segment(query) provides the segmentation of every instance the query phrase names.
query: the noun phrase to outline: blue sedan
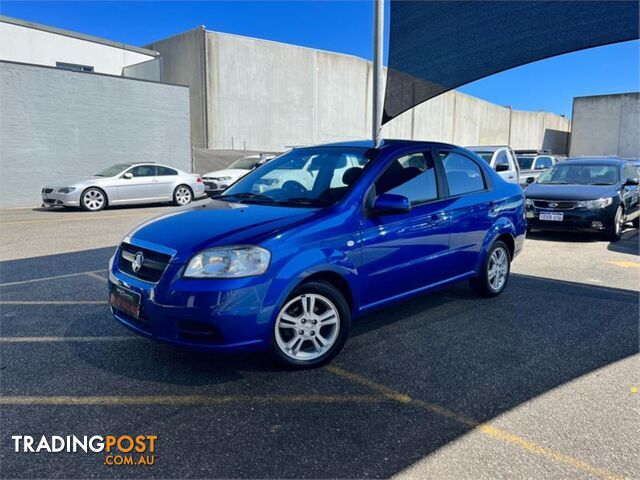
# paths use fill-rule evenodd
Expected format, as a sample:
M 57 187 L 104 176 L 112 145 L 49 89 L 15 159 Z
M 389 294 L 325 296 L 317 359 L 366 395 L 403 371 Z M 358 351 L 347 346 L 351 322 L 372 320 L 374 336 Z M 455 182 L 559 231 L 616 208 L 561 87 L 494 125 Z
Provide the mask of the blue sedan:
M 511 261 L 522 249 L 526 228 L 523 192 L 518 185 L 505 182 L 481 158 L 463 148 L 441 143 L 391 140 L 374 147 L 369 141 L 293 149 L 250 173 L 209 204 L 170 214 L 142 225 L 125 237 L 111 260 L 109 277 L 110 305 L 115 318 L 139 334 L 162 342 L 211 351 L 270 350 L 282 363 L 299 368 L 317 367 L 332 359 L 345 345 L 353 317 L 453 282 L 468 280 L 481 297 L 500 295 L 507 285 Z

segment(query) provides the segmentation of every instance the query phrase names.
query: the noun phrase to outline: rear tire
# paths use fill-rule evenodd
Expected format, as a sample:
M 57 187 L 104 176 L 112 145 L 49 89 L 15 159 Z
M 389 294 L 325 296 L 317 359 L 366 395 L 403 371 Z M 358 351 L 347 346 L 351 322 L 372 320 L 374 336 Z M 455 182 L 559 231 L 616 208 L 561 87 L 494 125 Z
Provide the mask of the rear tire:
M 348 337 L 351 323 L 350 309 L 342 293 L 331 284 L 320 281 L 313 281 L 299 285 L 291 294 L 280 309 L 274 323 L 272 337 L 272 352 L 277 361 L 288 368 L 297 369 L 317 368 L 327 363 L 341 351 Z
M 86 211 L 90 211 L 95 212 L 99 211 L 105 208 L 107 204 L 107 198 L 105 192 L 98 188 L 92 187 L 85 190 L 82 194 L 80 198 L 80 204 L 82 209 Z
M 503 292 L 507 285 L 510 272 L 511 255 L 509 249 L 505 243 L 498 239 L 490 248 L 485 258 L 479 275 L 469 281 L 471 286 L 478 296 L 487 298 L 496 296 Z
M 193 193 L 190 187 L 186 185 L 178 185 L 174 191 L 173 200 L 174 198 L 174 204 L 178 206 L 182 206 L 187 205 L 193 201 Z

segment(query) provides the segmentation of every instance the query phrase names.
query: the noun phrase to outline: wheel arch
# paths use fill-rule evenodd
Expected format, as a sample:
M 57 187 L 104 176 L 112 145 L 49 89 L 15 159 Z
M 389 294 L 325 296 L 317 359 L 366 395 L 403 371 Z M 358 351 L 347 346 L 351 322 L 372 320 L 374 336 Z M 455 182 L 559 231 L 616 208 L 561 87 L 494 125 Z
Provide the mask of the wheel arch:
M 96 189 L 101 191 L 105 197 L 105 204 L 104 208 L 108 207 L 110 203 L 109 195 L 108 194 L 105 189 L 99 186 L 95 185 L 91 185 L 83 189 L 80 195 L 79 200 L 79 205 L 82 206 L 82 199 L 87 191 L 91 189 Z

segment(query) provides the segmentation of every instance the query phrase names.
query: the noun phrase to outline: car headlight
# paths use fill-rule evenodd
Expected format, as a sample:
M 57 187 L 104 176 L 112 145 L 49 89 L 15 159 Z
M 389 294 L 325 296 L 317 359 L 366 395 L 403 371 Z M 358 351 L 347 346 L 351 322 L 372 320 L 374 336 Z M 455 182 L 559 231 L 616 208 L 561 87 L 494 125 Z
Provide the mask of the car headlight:
M 224 177 L 214 177 L 213 180 L 218 181 L 227 181 L 232 179 L 232 177 L 228 176 Z
M 577 206 L 582 208 L 593 209 L 597 209 L 604 208 L 612 204 L 613 199 L 609 197 L 610 198 L 601 198 L 596 200 L 580 201 L 578 202 Z
M 58 193 L 68 194 L 69 193 L 70 193 L 77 189 L 74 187 L 63 187 L 58 189 Z
M 271 254 L 268 250 L 255 246 L 233 246 L 231 247 L 217 247 L 204 250 L 193 257 L 190 261 L 184 273 L 184 277 L 193 278 L 236 278 L 259 275 L 264 273 L 269 266 Z
M 527 198 L 525 200 L 525 205 L 528 206 L 533 206 L 533 201 L 534 200 Z

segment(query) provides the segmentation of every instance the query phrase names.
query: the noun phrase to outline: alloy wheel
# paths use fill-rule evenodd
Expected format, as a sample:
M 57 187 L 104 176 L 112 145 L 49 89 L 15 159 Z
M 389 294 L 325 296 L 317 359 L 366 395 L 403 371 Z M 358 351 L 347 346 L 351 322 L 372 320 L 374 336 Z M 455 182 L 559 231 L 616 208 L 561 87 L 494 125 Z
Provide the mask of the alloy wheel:
M 506 282 L 509 264 L 509 259 L 508 252 L 503 247 L 499 246 L 492 253 L 490 257 L 487 272 L 488 282 L 492 290 L 496 292 L 500 291 L 502 289 Z
M 191 191 L 186 187 L 179 187 L 176 191 L 175 195 L 176 199 L 176 202 L 180 205 L 185 205 L 191 202 Z
M 275 338 L 278 348 L 289 358 L 302 361 L 312 361 L 326 354 L 337 341 L 340 329 L 340 316 L 337 308 L 331 301 L 322 295 L 308 293 L 299 295 L 287 302 L 278 315 L 275 326 Z
M 98 190 L 92 189 L 83 194 L 83 203 L 86 208 L 93 211 L 100 210 L 104 206 L 105 202 L 105 198 L 103 194 Z
M 623 227 L 623 222 L 622 209 L 619 207 L 616 212 L 614 222 L 615 235 L 617 237 L 621 236 L 622 231 Z

